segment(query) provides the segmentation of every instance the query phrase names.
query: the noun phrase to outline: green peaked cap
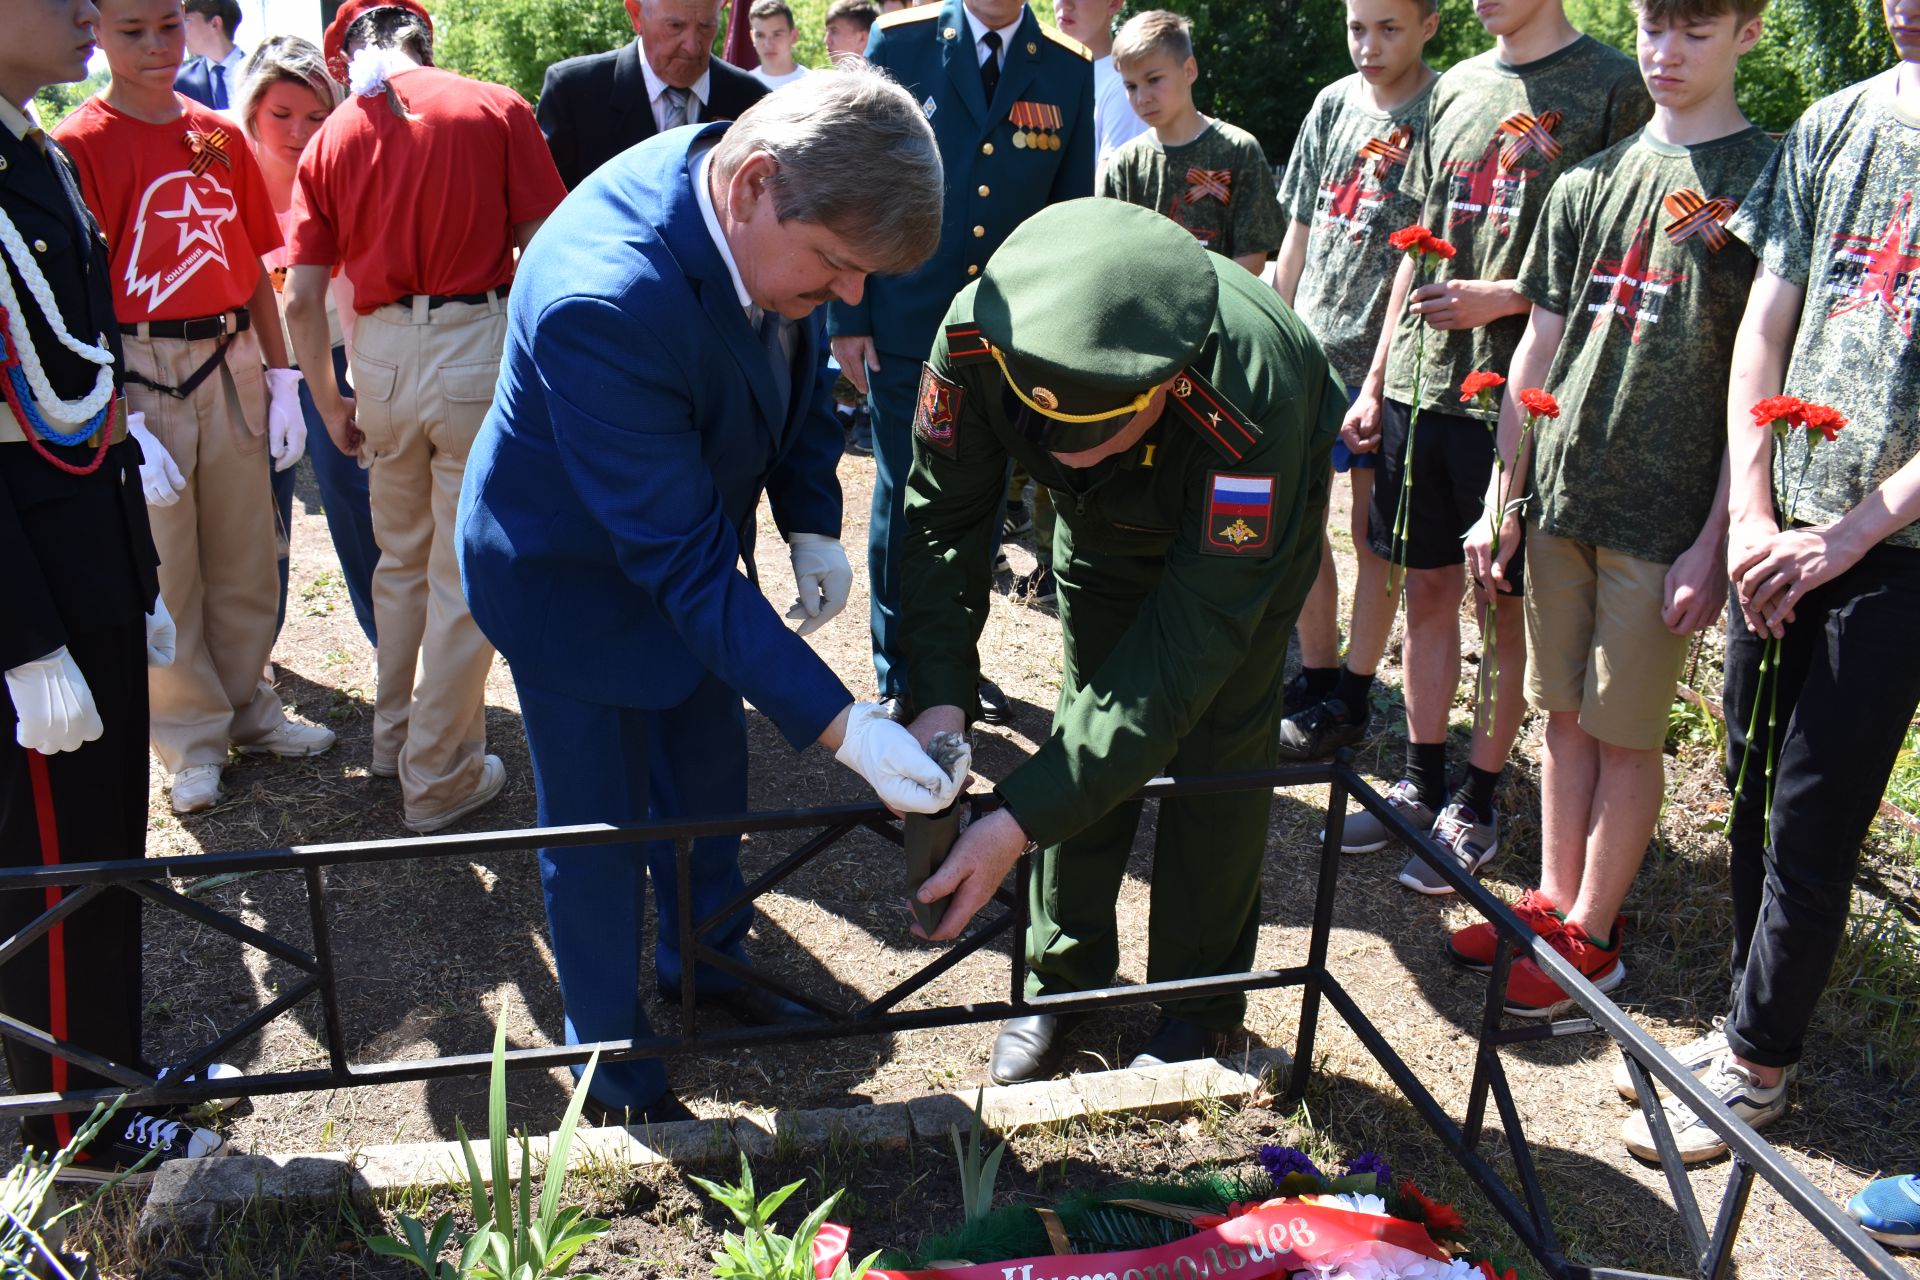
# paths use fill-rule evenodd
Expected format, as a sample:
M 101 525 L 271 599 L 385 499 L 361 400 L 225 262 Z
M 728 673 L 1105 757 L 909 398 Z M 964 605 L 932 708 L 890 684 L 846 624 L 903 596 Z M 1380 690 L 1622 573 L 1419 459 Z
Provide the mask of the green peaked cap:
M 1074 429 L 1063 434 L 1100 439 L 1120 429 L 1155 388 L 1189 366 L 1209 334 L 1217 312 L 1219 285 L 1210 253 L 1186 230 L 1153 209 L 1096 196 L 1051 205 L 1018 226 L 987 263 L 974 299 L 973 318 L 1017 396 L 1030 408 Z

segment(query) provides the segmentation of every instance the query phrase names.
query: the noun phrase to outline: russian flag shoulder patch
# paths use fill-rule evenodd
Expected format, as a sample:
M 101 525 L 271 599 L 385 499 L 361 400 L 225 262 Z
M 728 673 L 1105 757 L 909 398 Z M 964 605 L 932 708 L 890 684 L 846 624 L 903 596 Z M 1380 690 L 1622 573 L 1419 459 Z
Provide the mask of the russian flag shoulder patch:
M 1208 503 L 1202 549 L 1209 554 L 1232 556 L 1270 554 L 1274 518 L 1274 478 L 1270 475 L 1247 475 L 1209 471 L 1207 479 Z

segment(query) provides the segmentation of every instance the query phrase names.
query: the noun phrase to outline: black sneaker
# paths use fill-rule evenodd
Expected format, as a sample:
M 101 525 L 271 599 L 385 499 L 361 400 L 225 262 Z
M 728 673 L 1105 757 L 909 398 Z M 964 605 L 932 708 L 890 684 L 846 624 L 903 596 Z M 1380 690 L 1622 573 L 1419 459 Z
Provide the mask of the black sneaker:
M 1009 501 L 1006 505 L 1002 531 L 1003 537 L 1010 540 L 1030 534 L 1034 529 L 1030 511 L 1024 501 Z
M 149 1183 L 161 1165 L 176 1159 L 209 1157 L 220 1154 L 226 1146 L 225 1139 L 211 1129 L 201 1128 L 161 1112 L 136 1111 L 118 1113 L 109 1123 L 109 1127 L 77 1154 L 74 1162 L 60 1171 L 56 1180 L 104 1184 L 120 1177 L 145 1158 L 147 1162 L 124 1179 L 129 1186 Z
M 1048 610 L 1054 609 L 1057 604 L 1057 594 L 1054 576 L 1049 566 L 1039 565 L 1029 573 L 1015 580 L 1012 591 L 1013 597 L 1031 606 Z
M 1312 677 L 1307 671 L 1302 670 L 1283 688 L 1283 712 L 1290 717 L 1323 701 L 1332 693 L 1333 685 L 1331 681 Z
M 1309 760 L 1329 756 L 1341 748 L 1357 744 L 1365 737 L 1371 715 L 1364 710 L 1357 719 L 1350 714 L 1345 703 L 1339 697 L 1329 696 L 1325 700 L 1288 716 L 1281 722 L 1278 738 L 1278 751 L 1281 756 L 1292 759 Z

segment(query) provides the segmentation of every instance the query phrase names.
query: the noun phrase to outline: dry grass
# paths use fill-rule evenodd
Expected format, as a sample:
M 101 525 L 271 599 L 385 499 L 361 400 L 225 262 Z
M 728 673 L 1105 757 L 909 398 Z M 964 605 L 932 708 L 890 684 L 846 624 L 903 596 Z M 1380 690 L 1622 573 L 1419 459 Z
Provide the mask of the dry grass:
M 328 877 L 350 1054 L 362 1061 L 485 1050 L 493 1017 L 506 1016 L 513 1045 L 554 1043 L 562 1026 L 532 851 L 488 859 L 338 867 Z M 296 510 L 294 592 L 277 655 L 282 693 L 299 714 L 338 730 L 340 748 L 315 762 L 239 761 L 227 773 L 235 798 L 211 813 L 177 821 L 156 785 L 149 847 L 153 856 L 402 834 L 397 785 L 368 774 L 372 656 L 357 634 L 309 483 Z M 1064 1187 L 1246 1160 L 1261 1141 L 1300 1141 L 1347 1154 L 1372 1148 L 1454 1196 L 1489 1243 L 1502 1242 L 1496 1223 L 1355 1039 L 1328 1014 L 1306 1109 L 1293 1117 L 1258 1108 L 1198 1125 L 1112 1122 L 1017 1140 L 1010 1196 L 1044 1199 Z M 1792 1112 L 1772 1134 L 1798 1169 L 1840 1201 L 1876 1172 L 1915 1163 L 1920 1119 L 1904 1101 L 1914 1082 L 1914 958 L 1895 955 L 1881 942 L 1851 941 L 1819 1019 Z M 1659 1174 L 1626 1154 L 1615 1135 L 1627 1111 L 1607 1084 L 1613 1056 L 1605 1041 L 1587 1037 L 1511 1051 L 1507 1069 L 1569 1253 L 1586 1262 L 1684 1272 L 1685 1246 Z M 1444 930 L 1467 922 L 1466 908 L 1417 897 L 1393 882 L 1400 854 L 1350 859 L 1341 885 L 1330 964 L 1392 1042 L 1456 1117 L 1464 1105 L 1483 984 L 1441 959 Z M 1659 1039 L 1689 1040 L 1724 1002 L 1727 901 L 1724 851 L 1716 830 L 1725 805 L 1710 745 L 1690 739 L 1668 761 L 1670 797 L 1656 846 L 1628 904 L 1632 979 L 1616 994 Z M 898 857 L 874 837 L 854 836 L 766 901 L 751 946 L 758 963 L 825 996 L 876 995 L 936 953 L 907 935 Z M 700 1114 L 890 1099 L 982 1081 L 991 1028 L 975 1026 L 793 1050 L 676 1059 L 674 1085 Z M 472 1123 L 484 1114 L 483 1080 L 262 1098 L 225 1124 L 238 1150 L 348 1149 L 373 1143 L 451 1137 L 456 1114 Z M 194 923 L 149 910 L 146 937 L 149 1052 L 158 1059 L 245 1014 L 291 978 L 281 967 Z M 109 1275 L 382 1276 L 340 1219 L 242 1226 L 228 1242 L 136 1251 L 125 1238 L 125 1211 L 101 1217 L 94 1237 Z M 867 1248 L 906 1242 L 947 1221 L 956 1186 L 943 1150 L 896 1155 L 852 1150 L 811 1168 L 769 1168 L 762 1183 L 807 1176 L 820 1189 L 848 1185 L 847 1215 Z M 675 1173 L 600 1178 L 576 1191 L 621 1214 L 615 1236 L 588 1260 L 608 1276 L 697 1273 L 719 1222 Z M 999 601 L 982 640 L 989 671 L 1017 702 L 1017 723 L 982 734 L 975 767 L 1001 777 L 1044 735 L 1060 672 L 1055 619 Z M 1260 963 L 1295 964 L 1305 952 L 1323 788 L 1277 795 L 1264 886 Z M 752 715 L 754 806 L 807 806 L 859 799 L 860 783 L 818 748 L 796 755 Z M 1739 1260 L 1742 1276 L 1837 1275 L 1842 1264 L 1764 1188 L 1755 1195 Z M 532 782 L 508 671 L 497 663 L 489 687 L 489 746 L 507 761 L 508 790 L 466 830 L 532 825 Z M 1489 880 L 1512 898 L 1537 870 L 1537 739 L 1528 731 L 1505 785 L 1509 845 Z M 203 900 L 299 943 L 307 937 L 305 895 L 297 877 L 261 876 L 197 889 Z M 255 1072 L 313 1066 L 325 1060 L 311 1008 L 256 1035 L 239 1059 Z M 1914 920 L 1914 863 L 1876 848 L 1860 881 L 1863 918 Z M 1122 979 L 1143 977 L 1152 805 L 1122 896 Z M 846 613 L 814 641 L 858 695 L 871 688 L 861 580 Z M 1404 751 L 1391 647 L 1362 771 L 1390 783 Z M 1079 1065 L 1126 1061 L 1153 1016 L 1138 1009 L 1093 1021 L 1075 1039 Z M 509 1091 L 514 1124 L 551 1128 L 567 1096 L 563 1074 L 520 1074 Z M 924 996 L 941 1003 L 1001 988 L 1005 960 L 982 955 L 955 969 Z M 1254 997 L 1247 1032 L 1256 1043 L 1292 1044 L 1298 993 Z M 871 461 L 845 460 L 848 546 L 862 546 Z M 763 520 L 760 569 L 771 596 L 783 606 L 791 577 L 770 522 Z M 744 848 L 750 875 L 795 842 L 756 836 Z M 1697 1173 L 1696 1188 L 1709 1205 L 1726 1177 L 1724 1165 Z M 1710 653 L 1695 681 L 1713 683 Z

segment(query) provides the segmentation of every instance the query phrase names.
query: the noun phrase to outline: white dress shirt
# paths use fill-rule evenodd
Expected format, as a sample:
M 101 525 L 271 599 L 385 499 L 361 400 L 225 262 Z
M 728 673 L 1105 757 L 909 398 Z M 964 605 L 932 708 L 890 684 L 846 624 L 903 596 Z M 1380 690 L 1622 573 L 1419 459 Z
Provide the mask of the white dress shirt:
M 962 5 L 975 46 L 977 64 L 984 64 L 990 52 L 984 41 L 989 29 L 967 6 Z M 1027 12 L 1023 5 L 1018 18 L 1010 25 L 995 29 L 1001 37 L 1000 66 L 1004 70 L 1006 55 L 1011 49 L 1014 36 Z
M 665 92 L 670 86 L 655 71 L 645 56 L 644 45 L 637 50 L 645 81 L 648 97 L 657 130 L 664 131 L 666 106 Z M 710 92 L 711 72 L 709 67 L 687 91 L 688 96 L 686 124 L 700 123 Z

